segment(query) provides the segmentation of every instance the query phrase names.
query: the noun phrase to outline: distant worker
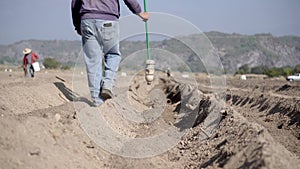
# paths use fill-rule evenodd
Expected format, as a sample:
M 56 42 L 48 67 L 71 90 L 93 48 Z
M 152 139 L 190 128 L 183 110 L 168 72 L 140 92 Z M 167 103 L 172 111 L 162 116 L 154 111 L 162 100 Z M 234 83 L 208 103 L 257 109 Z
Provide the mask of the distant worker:
M 23 61 L 23 68 L 25 75 L 25 76 L 29 77 L 34 78 L 34 72 L 35 72 L 32 65 L 38 58 L 38 55 L 36 53 L 32 52 L 32 50 L 28 48 L 25 48 L 23 51 L 24 56 Z
M 171 77 L 171 70 L 169 66 L 166 71 L 167 77 Z
M 82 36 L 82 44 L 88 79 L 88 84 L 93 102 L 95 107 L 101 105 L 105 100 L 113 97 L 113 88 L 115 84 L 116 75 L 121 59 L 121 55 L 119 49 L 119 27 L 120 7 L 119 0 L 73 0 L 71 5 L 73 24 L 78 34 Z M 149 14 L 146 12 L 142 12 L 141 8 L 137 0 L 123 0 L 132 13 L 137 15 L 145 21 L 149 19 Z M 104 53 L 104 73 L 102 76 L 102 53 Z

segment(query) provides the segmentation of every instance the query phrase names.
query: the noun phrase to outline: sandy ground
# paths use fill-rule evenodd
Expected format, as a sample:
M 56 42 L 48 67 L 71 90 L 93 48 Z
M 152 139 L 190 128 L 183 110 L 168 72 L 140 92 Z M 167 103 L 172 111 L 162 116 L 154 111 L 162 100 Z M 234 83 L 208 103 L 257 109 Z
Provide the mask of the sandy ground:
M 280 79 L 269 79 L 255 78 L 242 81 L 237 77 L 226 77 L 226 89 L 221 97 L 212 92 L 210 80 L 206 75 L 195 75 L 197 84 L 193 84 L 187 79 L 167 79 L 164 74 L 157 75 L 156 81 L 150 86 L 146 85 L 141 74 L 124 77 L 119 75 L 115 91 L 115 97 L 97 108 L 90 107 L 89 98 L 85 76 L 80 74 L 73 77 L 73 72 L 47 71 L 38 72 L 36 79 L 24 79 L 22 72 L 1 72 L 0 99 L 0 168 L 6 169 L 47 168 L 128 169 L 153 168 L 157 169 L 176 168 L 180 169 L 205 168 L 296 168 L 300 167 L 300 83 L 290 83 Z M 226 99 L 226 103 L 222 103 L 222 96 Z M 104 124 L 111 126 L 106 129 Z M 128 139 L 124 144 L 123 139 Z

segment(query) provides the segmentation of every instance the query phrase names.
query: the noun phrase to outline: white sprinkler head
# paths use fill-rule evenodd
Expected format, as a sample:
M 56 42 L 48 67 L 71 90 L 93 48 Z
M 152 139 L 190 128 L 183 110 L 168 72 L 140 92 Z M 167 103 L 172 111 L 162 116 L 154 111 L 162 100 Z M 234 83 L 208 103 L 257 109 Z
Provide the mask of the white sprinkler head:
M 145 81 L 146 80 L 148 85 L 151 85 L 151 82 L 155 81 L 154 80 L 155 65 L 155 61 L 153 60 L 147 60 L 146 63 L 145 77 Z

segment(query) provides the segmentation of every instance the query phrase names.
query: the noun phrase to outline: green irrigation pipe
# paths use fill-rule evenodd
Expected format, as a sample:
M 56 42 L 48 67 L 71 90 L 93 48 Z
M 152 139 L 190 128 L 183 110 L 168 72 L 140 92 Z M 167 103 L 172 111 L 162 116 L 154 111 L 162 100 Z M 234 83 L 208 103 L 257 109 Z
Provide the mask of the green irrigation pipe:
M 145 22 L 146 35 L 146 39 L 147 53 L 147 59 L 150 60 L 151 60 L 150 51 L 150 45 L 148 31 L 148 21 Z M 144 0 L 144 12 L 147 12 L 147 7 L 146 0 Z

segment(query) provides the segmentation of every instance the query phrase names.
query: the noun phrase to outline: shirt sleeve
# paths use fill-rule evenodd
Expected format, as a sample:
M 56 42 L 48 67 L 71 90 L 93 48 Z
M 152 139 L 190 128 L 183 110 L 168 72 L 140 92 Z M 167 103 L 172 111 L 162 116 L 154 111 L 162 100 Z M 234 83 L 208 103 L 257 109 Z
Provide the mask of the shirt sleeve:
M 141 13 L 142 11 L 142 10 L 137 0 L 124 0 L 125 3 L 132 13 L 137 14 Z
M 75 28 L 75 30 L 79 31 L 80 29 L 81 18 L 80 15 L 80 11 L 82 3 L 82 1 L 80 0 L 72 0 L 71 7 L 72 16 L 73 24 Z
M 26 55 L 24 55 L 23 60 L 23 66 L 25 67 L 27 63 Z
M 38 59 L 39 58 L 37 54 L 35 53 L 33 53 L 34 61 Z

